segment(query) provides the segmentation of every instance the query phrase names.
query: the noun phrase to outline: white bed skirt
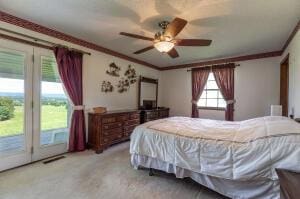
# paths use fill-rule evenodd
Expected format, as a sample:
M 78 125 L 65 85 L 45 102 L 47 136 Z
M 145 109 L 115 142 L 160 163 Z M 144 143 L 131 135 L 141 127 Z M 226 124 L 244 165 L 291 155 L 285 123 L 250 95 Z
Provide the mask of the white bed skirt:
M 263 181 L 237 181 L 219 178 L 206 175 L 198 173 L 185 169 L 176 166 L 166 162 L 153 158 L 146 156 L 135 154 L 131 154 L 131 162 L 134 168 L 137 169 L 140 167 L 151 168 L 163 171 L 169 173 L 175 174 L 177 178 L 183 178 L 188 177 L 192 179 L 200 184 L 209 188 L 221 194 L 231 198 L 238 199 L 248 199 L 252 198 L 259 199 L 280 199 L 280 189 L 278 180 L 271 180 L 267 179 Z

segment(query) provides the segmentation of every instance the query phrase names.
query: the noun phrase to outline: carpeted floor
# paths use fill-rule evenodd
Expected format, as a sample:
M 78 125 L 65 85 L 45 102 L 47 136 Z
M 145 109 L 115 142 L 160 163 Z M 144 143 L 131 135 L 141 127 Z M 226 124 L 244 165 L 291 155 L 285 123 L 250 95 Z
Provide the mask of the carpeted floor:
M 40 162 L 32 164 L 0 173 L 0 198 L 3 199 L 98 199 L 149 199 L 155 198 L 160 199 L 211 199 L 223 198 L 222 196 L 207 189 L 189 179 L 176 179 L 173 175 L 155 171 L 156 176 L 148 177 L 148 170 L 135 170 L 131 167 L 129 159 L 129 142 L 116 145 L 98 155 L 91 151 L 73 154 L 68 154 L 66 158 L 47 164 Z

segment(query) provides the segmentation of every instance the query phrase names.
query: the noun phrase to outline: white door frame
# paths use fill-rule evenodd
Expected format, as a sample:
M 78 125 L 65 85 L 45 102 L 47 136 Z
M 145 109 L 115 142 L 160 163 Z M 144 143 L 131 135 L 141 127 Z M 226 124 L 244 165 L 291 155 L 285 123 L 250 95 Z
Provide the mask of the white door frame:
M 43 159 L 67 152 L 68 147 L 68 143 L 61 143 L 50 145 L 41 146 L 40 143 L 41 128 L 40 127 L 40 113 L 41 109 L 40 105 L 41 83 L 41 56 L 54 56 L 54 53 L 50 50 L 41 48 L 37 48 L 32 46 L 19 43 L 7 40 L 0 39 L 0 50 L 2 49 L 9 52 L 20 52 L 25 55 L 24 72 L 24 86 L 25 84 L 24 93 L 25 93 L 24 100 L 24 135 L 25 141 L 24 150 L 20 151 L 13 151 L 0 153 L 0 171 L 1 171 L 20 166 L 35 161 Z
M 33 92 L 33 104 L 34 102 L 33 111 L 33 122 L 34 120 L 33 129 L 33 150 L 32 161 L 36 161 L 42 159 L 44 159 L 50 157 L 67 152 L 68 148 L 68 143 L 61 143 L 41 146 L 40 144 L 41 128 L 41 124 L 40 126 L 41 120 L 41 85 L 41 56 L 45 56 L 54 57 L 54 52 L 48 49 L 40 48 L 36 48 L 35 46 L 34 51 L 34 67 L 33 71 L 34 76 L 33 83 L 33 90 L 37 92 Z
M 0 39 L 0 49 L 9 52 L 19 52 L 25 55 L 24 68 L 24 137 L 25 141 L 24 146 L 24 150 L 20 151 L 13 151 L 5 153 L 0 153 L 0 171 L 15 167 L 29 163 L 32 161 L 32 157 L 31 153 L 32 149 L 32 122 L 33 124 L 32 117 L 32 87 L 31 87 L 33 79 L 32 75 L 33 65 L 32 60 L 33 52 L 33 48 L 30 46 L 10 41 L 2 39 Z

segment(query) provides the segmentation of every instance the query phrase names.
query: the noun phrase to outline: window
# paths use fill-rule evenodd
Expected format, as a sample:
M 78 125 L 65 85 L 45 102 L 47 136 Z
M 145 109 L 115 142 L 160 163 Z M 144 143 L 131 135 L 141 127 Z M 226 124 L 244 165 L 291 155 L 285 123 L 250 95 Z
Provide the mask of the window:
M 24 112 L 25 108 L 24 102 L 25 98 L 25 87 L 24 64 L 26 59 L 25 55 L 21 52 L 16 51 L 12 51 L 5 49 L 0 49 L 0 153 L 12 151 L 17 150 L 23 150 L 25 147 L 25 125 L 24 120 L 25 116 Z
M 42 75 L 41 84 L 41 137 L 40 141 L 41 145 L 47 145 L 52 144 L 63 143 L 67 141 L 68 137 L 68 124 L 70 112 L 68 99 L 64 91 L 63 86 L 60 79 L 57 66 L 56 61 L 54 57 L 46 56 L 41 56 L 41 77 Z
M 207 82 L 203 91 L 197 104 L 199 108 L 203 108 L 208 109 L 210 108 L 215 109 L 223 109 L 226 107 L 226 103 L 218 87 L 213 74 L 212 71 L 209 75 Z

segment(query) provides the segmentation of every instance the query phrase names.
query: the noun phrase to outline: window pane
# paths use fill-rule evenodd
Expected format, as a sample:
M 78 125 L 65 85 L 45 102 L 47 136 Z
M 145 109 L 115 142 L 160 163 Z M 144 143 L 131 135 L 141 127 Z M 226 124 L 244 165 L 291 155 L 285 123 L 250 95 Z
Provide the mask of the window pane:
M 218 107 L 222 107 L 225 108 L 226 107 L 226 103 L 224 99 L 219 99 L 219 102 Z
M 207 98 L 218 98 L 218 91 L 212 90 L 207 90 Z
M 218 89 L 218 87 L 215 81 L 208 81 L 207 84 L 207 89 Z
M 207 99 L 207 106 L 210 107 L 217 107 L 218 103 L 218 100 L 216 99 Z
M 9 52 L 4 49 L 0 49 L 0 153 L 4 153 L 17 150 L 24 150 L 25 143 L 24 124 L 24 108 L 25 92 L 24 88 L 25 84 L 24 79 L 24 69 L 25 55 L 20 52 Z
M 200 99 L 197 104 L 198 106 L 205 107 L 206 105 L 206 99 Z
M 218 98 L 222 98 L 223 100 L 223 97 L 220 91 L 219 90 Z
M 208 80 L 208 81 L 213 80 L 215 80 L 213 73 L 209 73 Z
M 206 90 L 204 90 L 201 95 L 200 98 L 201 99 L 205 99 L 206 97 Z
M 40 145 L 46 145 L 58 143 L 63 143 L 67 141 L 68 135 L 68 116 L 69 118 L 68 110 L 69 104 L 66 96 L 64 92 L 62 83 L 61 83 L 56 64 L 55 58 L 51 57 L 42 56 L 41 59 L 42 66 L 41 67 L 42 71 L 41 92 L 41 134 Z

